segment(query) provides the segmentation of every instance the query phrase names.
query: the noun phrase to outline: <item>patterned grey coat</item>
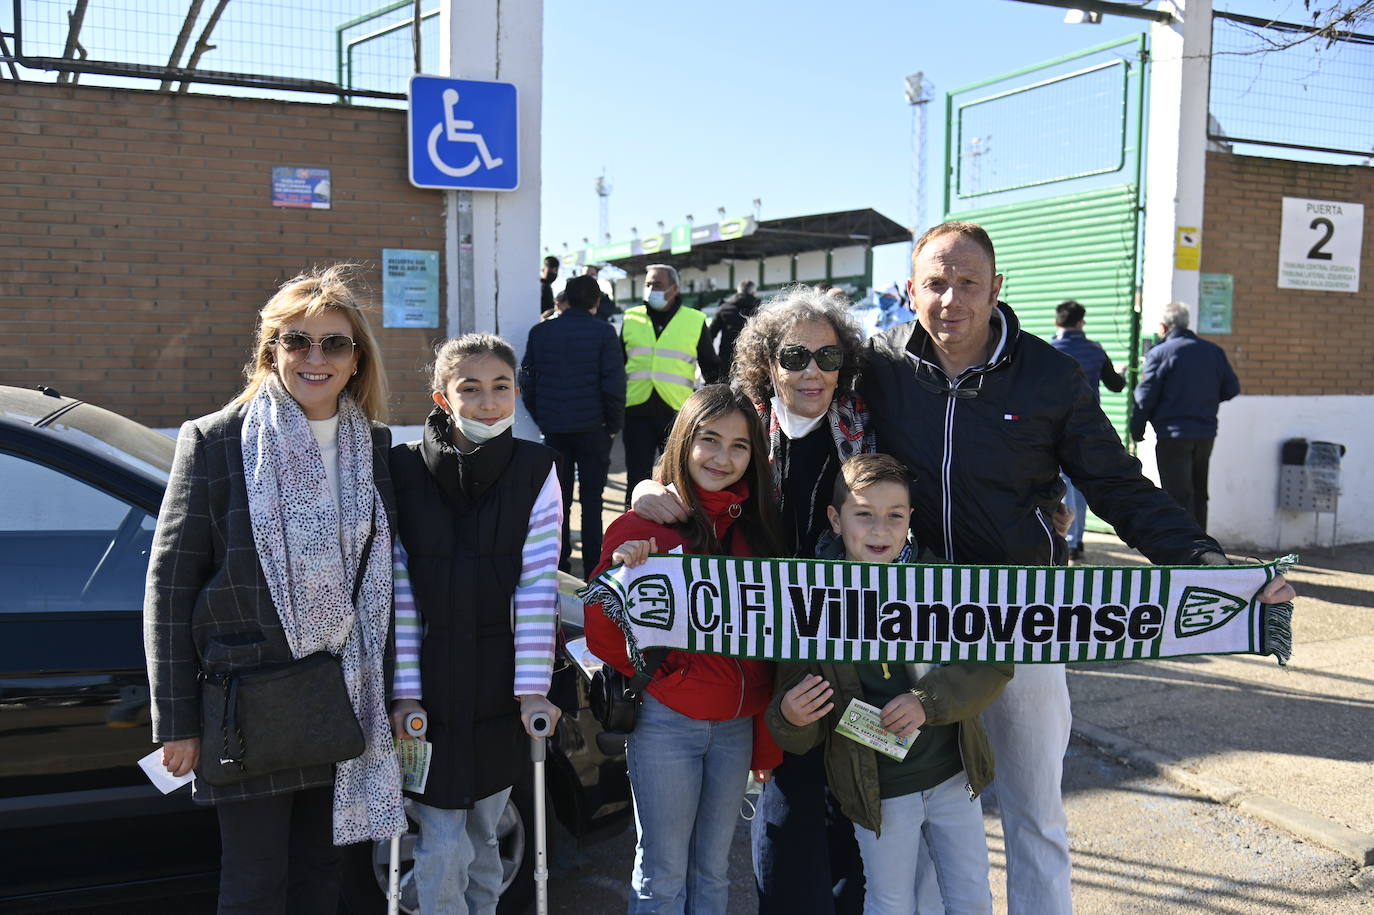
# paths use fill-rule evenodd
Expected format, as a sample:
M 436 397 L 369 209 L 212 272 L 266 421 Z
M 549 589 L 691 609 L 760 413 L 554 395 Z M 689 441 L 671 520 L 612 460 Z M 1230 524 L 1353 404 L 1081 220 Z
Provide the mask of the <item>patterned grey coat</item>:
M 152 547 L 144 604 L 144 636 L 150 686 L 153 736 L 156 743 L 201 736 L 200 674 L 252 669 L 263 664 L 291 659 L 291 653 L 257 555 L 243 470 L 241 434 L 245 405 L 231 405 L 216 413 L 185 423 L 180 430 L 175 456 Z M 230 786 L 215 787 L 195 781 L 194 799 L 203 803 L 255 798 L 333 783 L 332 765 L 273 773 Z M 373 427 L 373 469 L 375 482 L 395 530 L 395 501 L 389 470 L 390 430 L 381 424 Z M 202 754 L 217 752 L 208 738 L 202 742 Z

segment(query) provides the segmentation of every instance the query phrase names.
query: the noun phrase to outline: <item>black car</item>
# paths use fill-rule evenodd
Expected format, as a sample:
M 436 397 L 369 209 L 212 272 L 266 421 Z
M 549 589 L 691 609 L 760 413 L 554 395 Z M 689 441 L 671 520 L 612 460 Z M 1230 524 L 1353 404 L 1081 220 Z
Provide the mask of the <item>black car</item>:
M 213 893 L 218 877 L 219 834 L 213 810 L 193 804 L 185 787 L 165 797 L 153 787 L 135 763 L 153 749 L 141 619 L 145 576 L 155 523 L 173 455 L 173 439 L 114 413 L 43 389 L 32 391 L 0 385 L 0 874 L 0 912 L 66 911 L 97 905 L 104 910 L 153 898 Z M 630 797 L 622 745 L 606 739 L 588 709 L 585 679 L 566 663 L 555 674 L 550 698 L 564 710 L 546 764 L 549 806 L 562 824 L 579 840 L 618 832 L 629 819 Z M 522 912 L 533 892 L 533 804 L 529 777 L 521 777 L 501 823 L 506 885 L 501 911 Z M 388 844 L 350 846 L 346 860 L 344 907 L 352 913 L 384 911 Z M 581 604 L 564 599 L 564 629 L 570 639 L 580 634 Z M 403 909 L 415 912 L 413 884 L 403 879 Z M 414 835 L 402 841 L 406 871 Z

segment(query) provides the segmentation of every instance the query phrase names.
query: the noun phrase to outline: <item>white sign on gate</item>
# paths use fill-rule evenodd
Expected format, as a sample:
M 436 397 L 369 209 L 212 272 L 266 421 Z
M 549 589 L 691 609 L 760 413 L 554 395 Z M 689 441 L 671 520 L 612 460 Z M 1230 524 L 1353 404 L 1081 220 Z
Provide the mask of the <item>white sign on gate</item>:
M 1284 197 L 1282 201 L 1282 220 L 1280 244 L 1278 287 L 1283 288 L 1358 293 L 1364 210 L 1363 204 Z

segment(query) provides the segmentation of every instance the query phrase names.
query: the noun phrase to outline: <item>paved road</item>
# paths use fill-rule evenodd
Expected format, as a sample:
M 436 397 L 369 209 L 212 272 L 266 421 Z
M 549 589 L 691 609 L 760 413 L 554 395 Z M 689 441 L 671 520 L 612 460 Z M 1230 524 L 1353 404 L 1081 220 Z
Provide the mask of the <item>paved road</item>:
M 1066 761 L 1065 792 L 1075 864 L 1075 911 L 1081 915 L 1116 913 L 1331 913 L 1374 913 L 1374 894 L 1361 892 L 1349 882 L 1357 867 L 1345 858 L 1159 778 L 1147 776 L 1102 755 L 1075 738 Z M 632 829 L 614 839 L 580 850 L 563 843 L 552 855 L 549 911 L 563 915 L 601 915 L 625 911 L 634 842 Z M 750 915 L 756 911 L 750 868 L 747 823 L 741 820 L 732 854 L 730 870 L 732 889 L 728 915 Z M 999 821 L 993 799 L 987 806 L 994 890 L 994 911 L 1004 911 L 1004 862 Z

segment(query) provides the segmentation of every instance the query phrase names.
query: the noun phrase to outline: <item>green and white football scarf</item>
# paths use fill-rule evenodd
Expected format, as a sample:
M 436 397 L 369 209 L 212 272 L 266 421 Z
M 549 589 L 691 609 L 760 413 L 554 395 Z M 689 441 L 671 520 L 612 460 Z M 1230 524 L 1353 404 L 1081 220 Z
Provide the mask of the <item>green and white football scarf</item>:
M 1146 659 L 1213 654 L 1273 654 L 1283 665 L 1291 653 L 1291 604 L 1263 605 L 1255 595 L 1297 561 L 1296 555 L 1262 564 L 1224 566 L 1032 567 L 890 564 L 658 554 L 632 570 L 621 565 L 602 574 L 581 593 L 586 603 L 601 602 L 603 613 L 623 629 L 632 660 L 640 667 L 643 649 L 657 647 L 778 661 L 915 662 L 981 661 L 1044 663 Z

